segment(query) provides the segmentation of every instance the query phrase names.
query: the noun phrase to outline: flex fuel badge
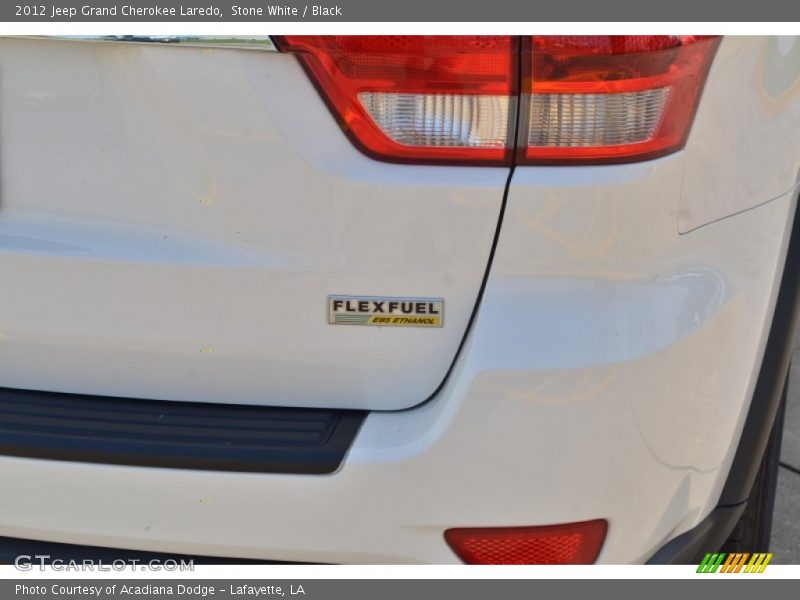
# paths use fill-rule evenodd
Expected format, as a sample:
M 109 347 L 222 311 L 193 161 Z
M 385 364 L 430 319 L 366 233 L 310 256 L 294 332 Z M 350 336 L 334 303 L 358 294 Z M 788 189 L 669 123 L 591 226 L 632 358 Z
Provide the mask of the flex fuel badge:
M 442 327 L 444 315 L 444 298 L 408 298 L 330 295 L 328 299 L 328 319 L 330 324 L 342 325 L 389 326 L 398 327 Z

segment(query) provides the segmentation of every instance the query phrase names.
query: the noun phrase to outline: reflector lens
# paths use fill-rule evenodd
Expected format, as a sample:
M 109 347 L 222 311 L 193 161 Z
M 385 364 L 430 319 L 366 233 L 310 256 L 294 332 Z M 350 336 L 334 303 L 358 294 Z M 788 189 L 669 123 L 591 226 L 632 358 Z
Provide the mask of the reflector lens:
M 536 36 L 529 41 L 530 72 L 523 83 L 524 102 L 528 104 L 529 116 L 520 154 L 522 163 L 605 163 L 648 159 L 674 152 L 685 144 L 710 64 L 719 42 L 718 38 L 690 36 Z
M 602 547 L 607 531 L 607 523 L 604 519 L 583 522 L 559 525 L 532 527 L 483 528 L 464 528 L 450 529 L 445 532 L 445 539 L 450 546 L 466 564 L 590 564 L 595 561 Z
M 516 102 L 517 45 L 510 36 L 287 36 L 276 40 L 281 49 L 296 52 L 345 132 L 367 154 L 383 160 L 403 162 L 468 162 L 484 164 L 510 164 L 514 148 L 508 132 L 513 131 L 513 106 Z

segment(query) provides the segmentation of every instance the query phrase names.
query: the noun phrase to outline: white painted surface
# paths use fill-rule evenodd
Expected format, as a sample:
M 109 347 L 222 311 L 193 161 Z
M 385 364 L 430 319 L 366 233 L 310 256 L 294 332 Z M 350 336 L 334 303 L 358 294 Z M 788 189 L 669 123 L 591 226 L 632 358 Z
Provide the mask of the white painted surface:
M 380 163 L 367 158 L 350 145 L 293 56 L 271 53 L 145 45 L 0 39 L 0 277 L 6 292 L 0 296 L 0 386 L 175 400 L 385 409 L 406 408 L 427 399 L 442 381 L 466 329 L 486 267 L 508 173 L 506 168 L 420 167 Z M 328 294 L 445 298 L 445 325 L 442 329 L 332 327 L 326 322 Z
M 254 475 L 62 463 L 11 458 L 0 459 L 0 478 L 7 483 L 0 497 L 0 535 L 162 551 L 319 562 L 446 563 L 457 561 L 443 540 L 442 531 L 452 526 L 533 525 L 608 518 L 609 532 L 600 563 L 642 562 L 670 538 L 698 523 L 715 502 L 728 468 L 757 365 L 775 272 L 792 203 L 787 197 L 671 241 L 655 235 L 650 258 L 661 255 L 648 273 L 622 273 L 599 266 L 596 271 L 544 278 L 524 275 L 526 258 L 513 251 L 520 234 L 530 241 L 530 250 L 542 249 L 542 240 L 522 224 L 503 238 L 486 297 L 454 373 L 437 399 L 411 410 L 370 414 L 341 470 L 329 476 Z M 534 212 L 539 195 L 520 178 L 509 208 Z M 563 207 L 590 214 L 595 203 L 577 196 Z M 639 210 L 657 212 L 664 195 L 656 193 Z M 729 252 L 741 257 L 740 264 L 711 261 Z M 642 197 L 632 193 L 623 204 L 629 209 Z M 611 221 L 602 218 L 594 232 L 599 235 Z M 549 308 L 546 317 L 535 310 L 539 304 Z
M 712 66 L 691 134 L 684 152 L 686 158 L 681 190 L 679 226 L 681 232 L 689 231 L 704 224 L 748 209 L 786 193 L 800 178 L 800 46 L 797 36 L 733 36 L 724 38 Z
M 599 560 L 604 563 L 643 562 L 668 540 L 698 523 L 716 503 L 734 453 L 762 357 L 795 204 L 794 176 L 788 159 L 771 172 L 767 163 L 701 152 L 706 119 L 724 108 L 709 106 L 710 99 L 727 95 L 715 89 L 741 85 L 715 70 L 704 98 L 689 148 L 675 155 L 641 164 L 581 168 L 527 167 L 515 171 L 493 266 L 481 307 L 454 372 L 436 399 L 410 410 L 370 414 L 341 470 L 329 476 L 258 475 L 130 468 L 0 458 L 0 535 L 161 551 L 321 562 L 456 562 L 441 534 L 448 527 L 552 524 L 598 518 L 610 520 L 608 539 Z M 371 164 L 361 173 L 361 157 L 339 147 L 351 178 L 363 177 L 392 191 L 408 177 L 446 188 L 447 171 Z M 290 134 L 296 154 L 328 174 L 341 165 L 323 146 L 311 143 L 316 126 Z M 769 186 L 740 188 L 719 176 L 691 174 L 695 160 L 709 167 L 720 161 L 741 181 L 758 181 L 757 168 Z M 719 55 L 756 67 L 740 56 L 763 47 L 761 40 L 724 40 Z M 761 140 L 758 119 L 729 122 L 742 139 Z M 227 263 L 210 270 L 205 257 L 197 268 L 203 273 L 235 273 Z M 121 233 L 107 239 L 108 252 L 122 253 Z M 479 186 L 469 170 L 462 170 L 461 186 Z M 151 265 L 140 260 L 132 274 L 152 272 Z M 738 69 L 735 76 L 754 82 L 754 72 Z M 417 384 L 416 375 L 404 378 L 400 391 Z M 231 248 L 227 260 L 239 265 L 244 259 Z M 687 212 L 686 203 L 693 197 L 704 201 Z M 172 243 L 199 244 L 201 240 L 180 238 Z M 720 132 L 706 143 L 720 145 Z M 728 203 L 735 188 L 736 204 Z

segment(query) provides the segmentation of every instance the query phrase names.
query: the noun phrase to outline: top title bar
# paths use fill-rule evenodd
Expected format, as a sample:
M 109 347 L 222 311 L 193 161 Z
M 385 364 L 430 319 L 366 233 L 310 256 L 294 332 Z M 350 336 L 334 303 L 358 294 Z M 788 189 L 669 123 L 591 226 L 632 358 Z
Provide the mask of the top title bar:
M 640 0 L 578 0 L 537 2 L 521 0 L 460 0 L 432 2 L 428 0 L 339 0 L 334 3 L 310 4 L 288 0 L 280 3 L 252 0 L 130 0 L 119 2 L 104 0 L 59 0 L 24 2 L 0 2 L 0 21 L 33 23 L 43 22 L 333 22 L 589 22 L 800 22 L 800 3 L 783 0 L 761 0 L 757 2 L 740 0 L 671 0 L 667 2 L 644 2 Z

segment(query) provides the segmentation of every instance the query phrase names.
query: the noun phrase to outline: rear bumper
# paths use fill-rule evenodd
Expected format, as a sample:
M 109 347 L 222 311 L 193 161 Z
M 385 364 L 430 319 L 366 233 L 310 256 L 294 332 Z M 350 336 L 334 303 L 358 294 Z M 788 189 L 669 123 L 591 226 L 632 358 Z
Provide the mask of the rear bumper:
M 698 564 L 706 552 L 718 550 L 729 536 L 745 509 L 746 502 L 735 506 L 721 507 L 715 508 L 701 523 L 671 540 L 656 552 L 647 563 L 653 564 Z
M 647 562 L 664 544 L 701 523 L 717 504 L 735 454 L 765 348 L 795 202 L 789 193 L 747 212 L 678 236 L 652 172 L 668 179 L 680 156 L 641 166 L 619 167 L 629 178 L 623 192 L 604 198 L 602 186 L 595 186 L 593 199 L 563 192 L 561 209 L 577 220 L 595 213 L 612 219 L 629 209 L 648 214 L 652 226 L 647 236 L 625 221 L 601 220 L 582 238 L 551 237 L 548 222 L 536 215 L 547 205 L 519 169 L 509 195 L 506 220 L 479 312 L 449 379 L 433 400 L 407 411 L 369 413 L 341 469 L 330 475 L 262 474 L 121 466 L 0 457 L 0 536 L 167 553 L 303 562 L 360 563 L 457 562 L 441 535 L 449 527 L 553 524 L 605 518 L 610 528 L 599 563 Z M 582 253 L 577 243 L 602 233 L 606 225 L 617 228 L 605 252 L 636 248 L 627 260 Z M 544 274 L 538 256 L 557 265 L 559 247 L 563 258 L 559 273 Z M 631 270 L 607 268 L 627 263 Z M 584 271 L 572 268 L 583 260 Z
M 224 471 L 274 473 L 329 474 L 338 469 L 365 416 L 365 412 L 328 409 L 302 409 L 144 400 L 7 389 L 0 387 L 0 454 L 41 459 L 136 466 Z

